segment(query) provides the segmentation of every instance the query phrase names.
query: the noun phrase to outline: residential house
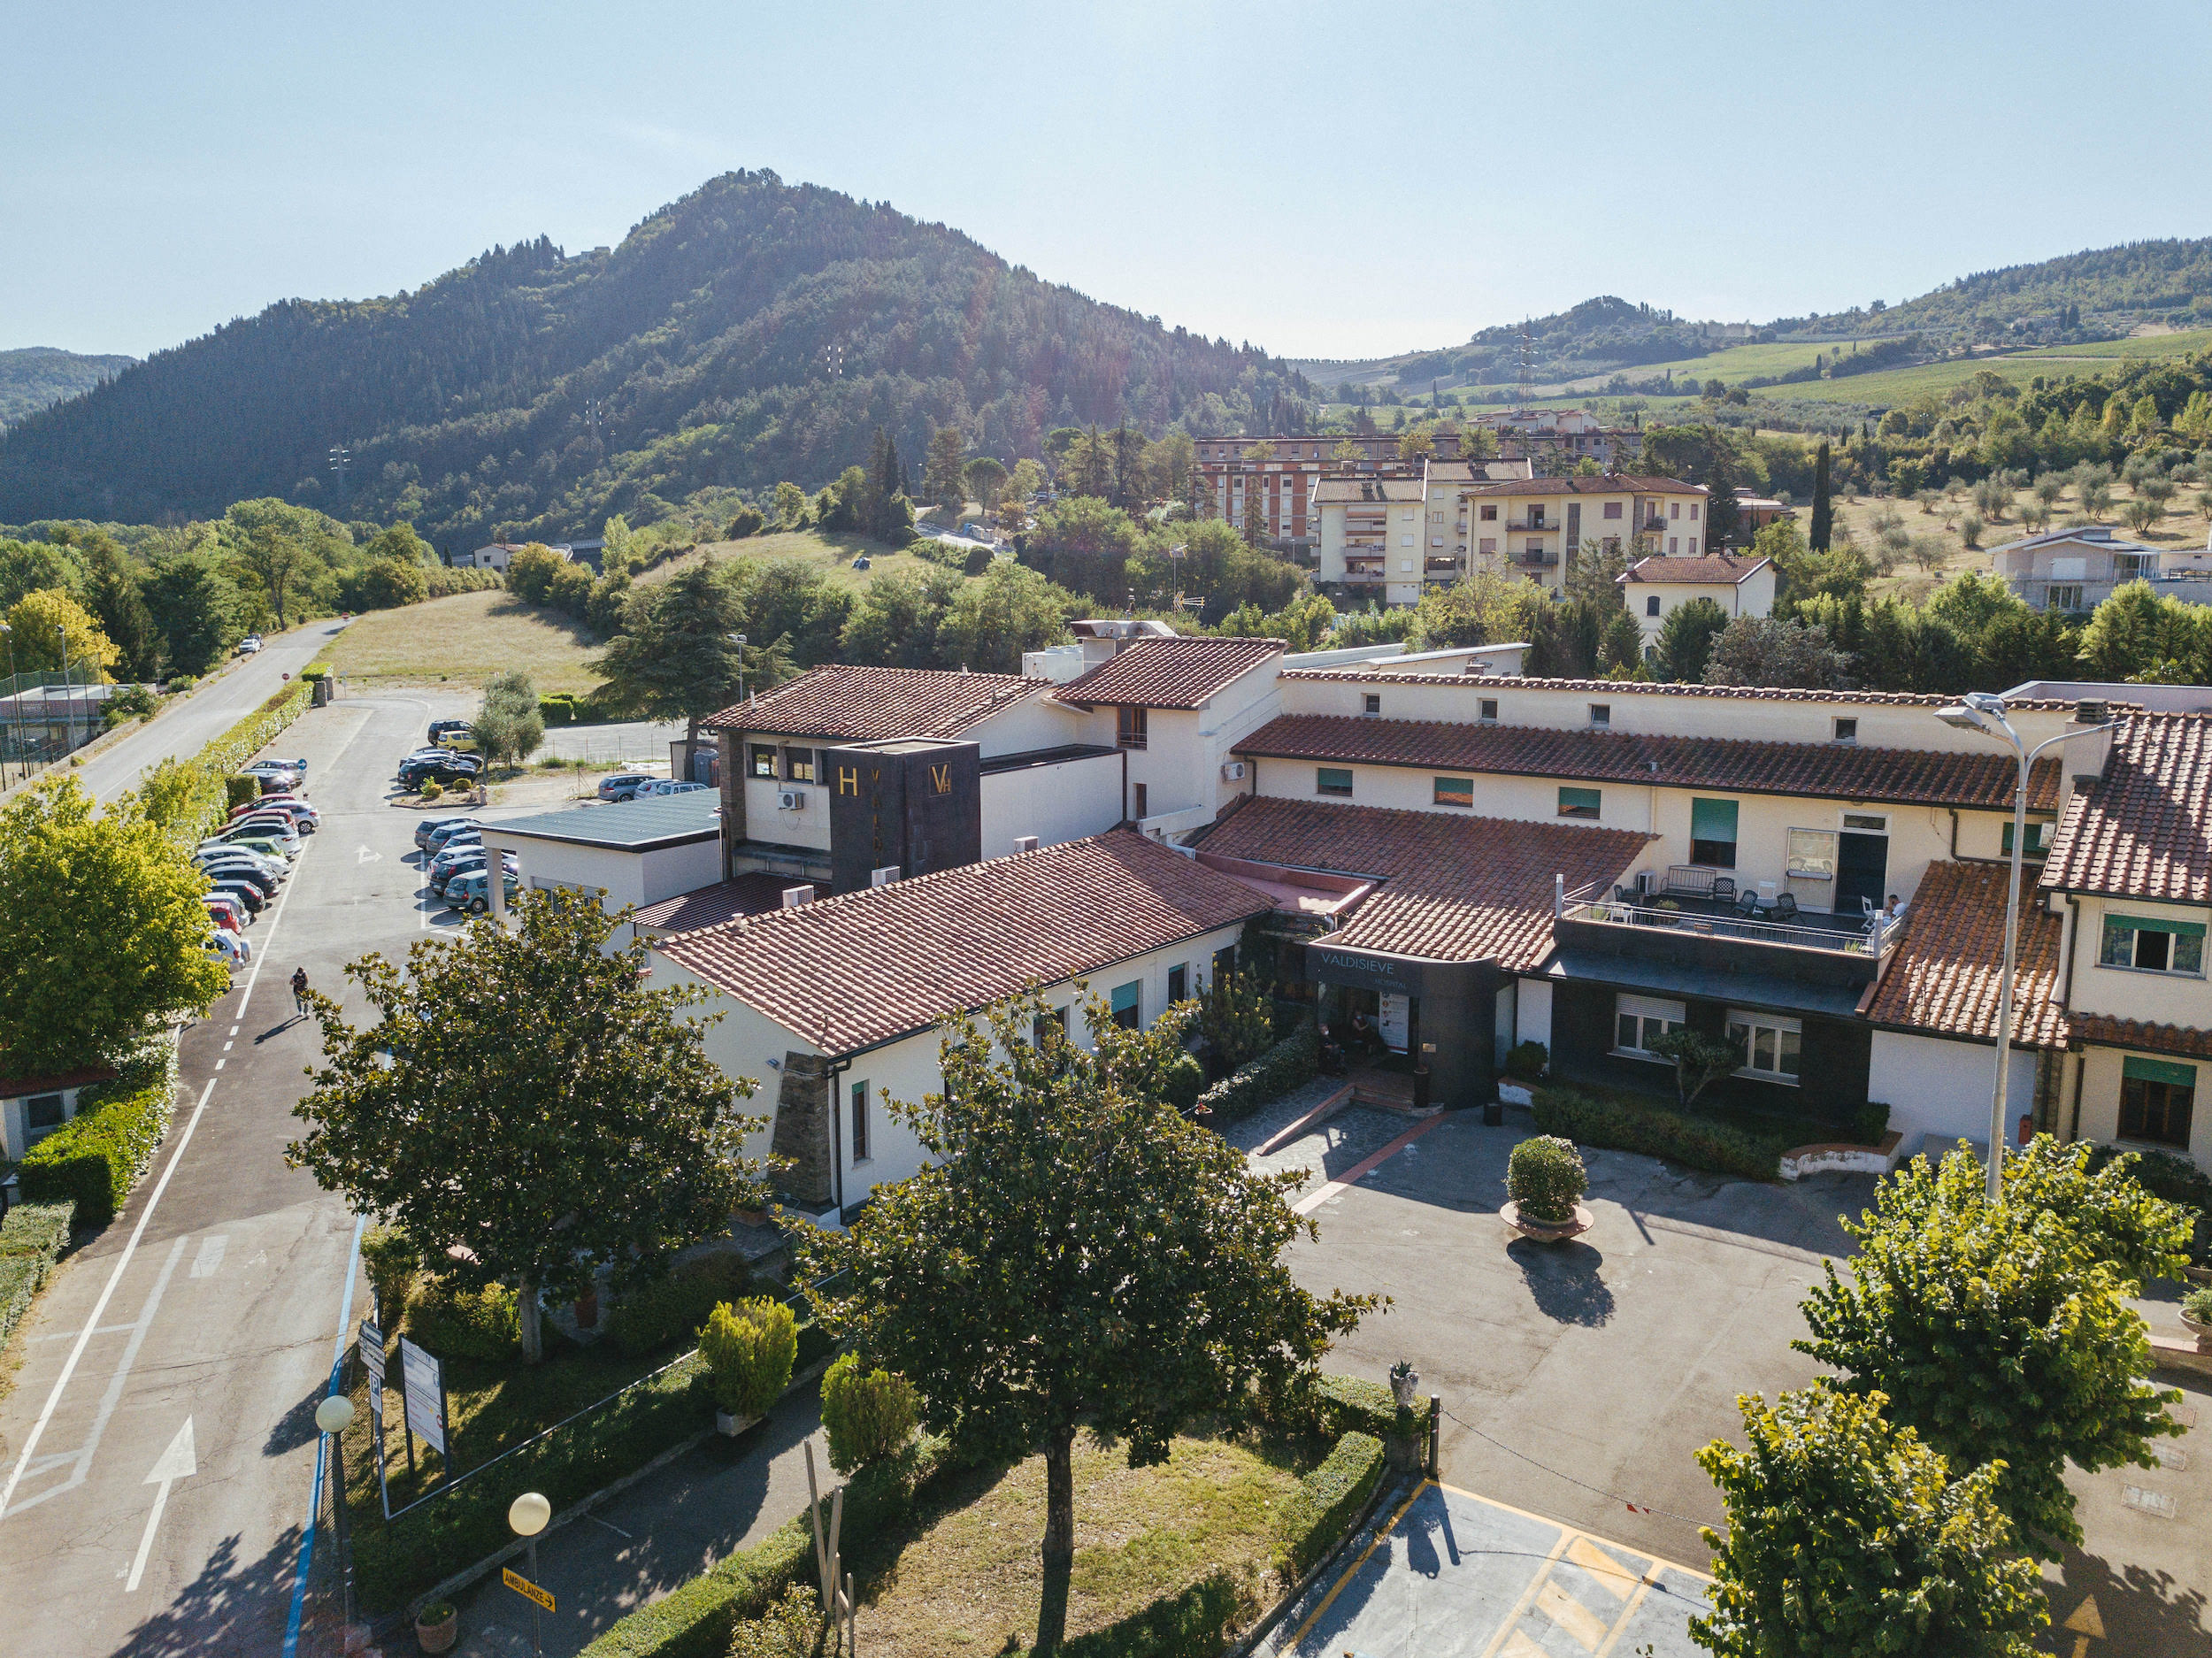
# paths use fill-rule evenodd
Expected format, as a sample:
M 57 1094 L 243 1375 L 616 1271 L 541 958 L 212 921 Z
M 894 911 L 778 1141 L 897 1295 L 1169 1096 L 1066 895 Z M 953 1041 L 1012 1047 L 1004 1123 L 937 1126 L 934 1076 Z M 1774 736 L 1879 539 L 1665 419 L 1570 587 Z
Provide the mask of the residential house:
M 1555 594 L 1562 591 L 1583 546 L 1592 542 L 1609 549 L 1643 549 L 1670 557 L 1698 557 L 1703 543 L 1705 487 L 1661 477 L 1608 473 L 1471 484 L 1461 495 L 1471 519 L 1471 567 L 1524 577 Z
M 73 1118 L 77 1114 L 84 1090 L 117 1077 L 111 1068 L 96 1065 L 47 1075 L 0 1079 L 0 1159 L 19 1162 L 37 1141 Z
M 2177 595 L 2199 602 L 2212 601 L 2212 554 L 2200 548 L 2171 549 L 2129 540 L 2116 533 L 2111 526 L 2100 525 L 2056 529 L 2025 537 L 1990 550 L 1993 572 L 2019 597 L 2034 609 L 2079 612 L 2094 609 L 2118 587 L 2141 579 L 2161 586 L 2174 582 Z
M 1776 593 L 1776 572 L 1771 560 L 1733 554 L 1711 552 L 1692 557 L 1654 556 L 1638 559 L 1617 579 L 1628 612 L 1638 620 L 1647 655 L 1654 651 L 1667 614 L 1698 596 L 1711 599 L 1731 618 L 1740 616 L 1763 618 L 1770 614 Z

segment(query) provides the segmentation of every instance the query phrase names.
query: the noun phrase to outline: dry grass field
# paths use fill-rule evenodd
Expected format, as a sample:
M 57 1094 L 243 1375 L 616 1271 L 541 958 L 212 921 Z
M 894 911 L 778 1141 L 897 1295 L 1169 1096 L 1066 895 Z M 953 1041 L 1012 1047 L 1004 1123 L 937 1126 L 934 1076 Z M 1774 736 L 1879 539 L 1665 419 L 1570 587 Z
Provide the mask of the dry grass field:
M 502 589 L 492 589 L 438 599 L 400 609 L 364 613 L 341 633 L 329 655 L 337 671 L 360 690 L 398 685 L 441 685 L 458 688 L 480 687 L 500 673 L 518 670 L 529 674 L 540 694 L 588 693 L 602 681 L 588 664 L 598 643 L 583 626 L 555 612 L 526 604 Z
M 709 542 L 641 574 L 636 580 L 641 586 L 665 580 L 678 571 L 710 557 L 719 559 L 741 557 L 762 561 L 796 560 L 818 569 L 833 582 L 858 590 L 873 574 L 899 571 L 919 574 L 937 567 L 912 549 L 895 551 L 854 535 L 824 533 L 810 529 L 771 533 L 743 540 Z M 871 561 L 867 571 L 852 569 L 852 560 L 864 557 Z

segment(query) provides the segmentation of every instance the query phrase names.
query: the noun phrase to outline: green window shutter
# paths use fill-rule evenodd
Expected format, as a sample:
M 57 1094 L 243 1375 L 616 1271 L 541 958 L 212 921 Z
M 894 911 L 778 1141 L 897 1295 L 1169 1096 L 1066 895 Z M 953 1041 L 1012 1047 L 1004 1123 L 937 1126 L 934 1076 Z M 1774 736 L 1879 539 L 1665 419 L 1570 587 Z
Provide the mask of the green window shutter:
M 1736 801 L 1694 798 L 1692 802 L 1691 836 L 1694 840 L 1734 842 L 1737 839 L 1739 804 Z
M 1320 794 L 1349 796 L 1353 792 L 1353 772 L 1348 769 L 1322 767 L 1317 769 L 1317 792 Z
M 1114 988 L 1111 993 L 1111 1010 L 1117 1014 L 1137 1009 L 1141 986 L 1140 982 L 1132 982 Z
M 2193 1089 L 2197 1076 L 2196 1068 L 2191 1065 L 2127 1055 L 2124 1061 L 2124 1076 L 2125 1079 L 2163 1083 Z
M 2107 937 L 2115 930 L 2164 933 L 2181 937 L 2202 939 L 2208 931 L 2205 924 L 2151 917 L 2127 916 L 2107 916 L 2106 920 Z
M 1471 778 L 1455 778 L 1440 776 L 1433 778 L 1433 803 L 1455 806 L 1471 807 L 1473 803 L 1473 783 Z
M 1596 820 L 1601 815 L 1601 793 L 1598 788 L 1561 787 L 1557 793 L 1557 816 Z

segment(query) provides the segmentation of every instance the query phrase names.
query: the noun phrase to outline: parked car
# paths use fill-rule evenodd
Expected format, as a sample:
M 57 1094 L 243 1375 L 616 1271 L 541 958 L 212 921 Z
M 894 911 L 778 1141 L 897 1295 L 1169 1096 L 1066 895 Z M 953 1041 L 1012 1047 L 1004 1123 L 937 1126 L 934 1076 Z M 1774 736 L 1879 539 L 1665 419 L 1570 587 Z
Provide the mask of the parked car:
M 211 933 L 207 941 L 210 951 L 220 955 L 233 968 L 246 964 L 251 960 L 251 946 L 238 933 L 227 929 L 218 928 Z
M 692 792 L 704 792 L 708 786 L 693 782 L 663 779 L 654 779 L 640 786 L 634 797 L 637 799 L 657 798 Z
M 480 870 L 449 882 L 444 896 L 448 908 L 472 914 L 483 914 L 489 909 L 488 870 Z M 517 896 L 519 887 L 518 877 L 511 871 L 504 875 L 504 898 L 511 903 Z
M 250 916 L 257 916 L 268 901 L 256 887 L 242 879 L 234 879 L 226 878 L 217 881 L 212 889 L 215 893 L 230 897 L 243 907 Z
M 278 877 L 260 867 L 240 859 L 213 860 L 202 866 L 211 880 L 244 880 L 251 883 L 265 896 L 273 895 L 280 883 Z
M 448 733 L 457 731 L 465 732 L 471 728 L 471 722 L 465 719 L 455 718 L 432 720 L 427 729 L 427 742 L 434 746 L 440 745 Z
M 424 867 L 426 875 L 434 880 L 451 870 L 467 854 L 481 855 L 484 849 L 478 831 L 463 830 L 451 836 L 428 857 Z
M 418 848 L 426 852 L 435 852 L 451 834 L 464 828 L 475 829 L 481 827 L 481 820 L 469 816 L 456 816 L 451 817 L 423 820 L 416 827 L 414 838 Z
M 227 833 L 207 843 L 207 847 L 235 846 L 288 862 L 297 856 L 299 843 L 296 836 L 286 841 L 268 835 L 256 829 L 242 833 Z
M 598 796 L 602 801 L 616 802 L 633 799 L 642 785 L 656 780 L 648 774 L 637 773 L 618 773 L 603 779 L 597 790 Z
M 288 841 L 296 844 L 301 840 L 303 832 L 299 825 L 287 814 L 256 812 L 239 818 L 226 827 L 226 833 L 242 830 L 257 832 L 273 838 Z
M 203 899 L 211 918 L 217 925 L 242 934 L 251 917 L 243 904 L 231 895 L 211 891 Z
M 434 780 L 446 787 L 457 783 L 473 783 L 483 770 L 482 763 L 472 756 L 456 753 L 442 753 L 437 757 L 412 758 L 402 767 L 397 778 L 403 790 L 416 789 L 425 781 Z
M 234 649 L 234 654 L 242 656 L 257 653 L 263 647 L 263 641 L 257 634 L 249 634 L 241 640 Z
M 282 856 L 269 855 L 227 841 L 214 841 L 195 850 L 193 861 L 203 866 L 219 862 L 242 862 L 264 870 L 282 881 L 288 874 L 289 864 Z
M 430 884 L 434 895 L 443 897 L 453 882 L 471 874 L 479 873 L 488 866 L 488 858 L 484 848 L 469 848 L 453 864 L 433 875 Z M 510 853 L 503 856 L 503 865 L 509 874 L 513 875 L 519 867 L 513 855 Z
M 246 771 L 264 776 L 274 774 L 287 774 L 296 779 L 303 780 L 308 771 L 308 763 L 304 757 L 290 759 L 266 759 L 251 762 L 242 769 Z
M 275 797 L 242 805 L 233 810 L 228 822 L 235 824 L 248 817 L 280 817 L 288 819 L 302 833 L 311 833 L 319 826 L 319 815 L 311 804 L 292 797 Z

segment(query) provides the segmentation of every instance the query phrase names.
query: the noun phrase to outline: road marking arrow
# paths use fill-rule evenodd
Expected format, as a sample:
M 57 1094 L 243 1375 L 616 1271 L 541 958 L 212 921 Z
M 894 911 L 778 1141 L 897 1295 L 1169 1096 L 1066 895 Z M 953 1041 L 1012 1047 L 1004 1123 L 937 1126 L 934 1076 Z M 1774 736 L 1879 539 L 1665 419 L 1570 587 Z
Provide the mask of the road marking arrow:
M 156 1485 L 158 1488 L 127 1582 L 127 1592 L 134 1592 L 140 1584 L 156 1532 L 165 1508 L 171 1485 L 176 1479 L 192 1477 L 197 1471 L 192 1420 L 188 1416 L 142 1483 Z
M 2072 1658 L 2086 1658 L 2090 1639 L 2106 1639 L 2106 1631 L 2093 1594 L 2065 1621 L 2062 1627 L 2076 1636 Z
M 381 854 L 374 851 L 363 843 L 357 849 L 357 865 L 364 865 L 373 862 L 380 861 Z

